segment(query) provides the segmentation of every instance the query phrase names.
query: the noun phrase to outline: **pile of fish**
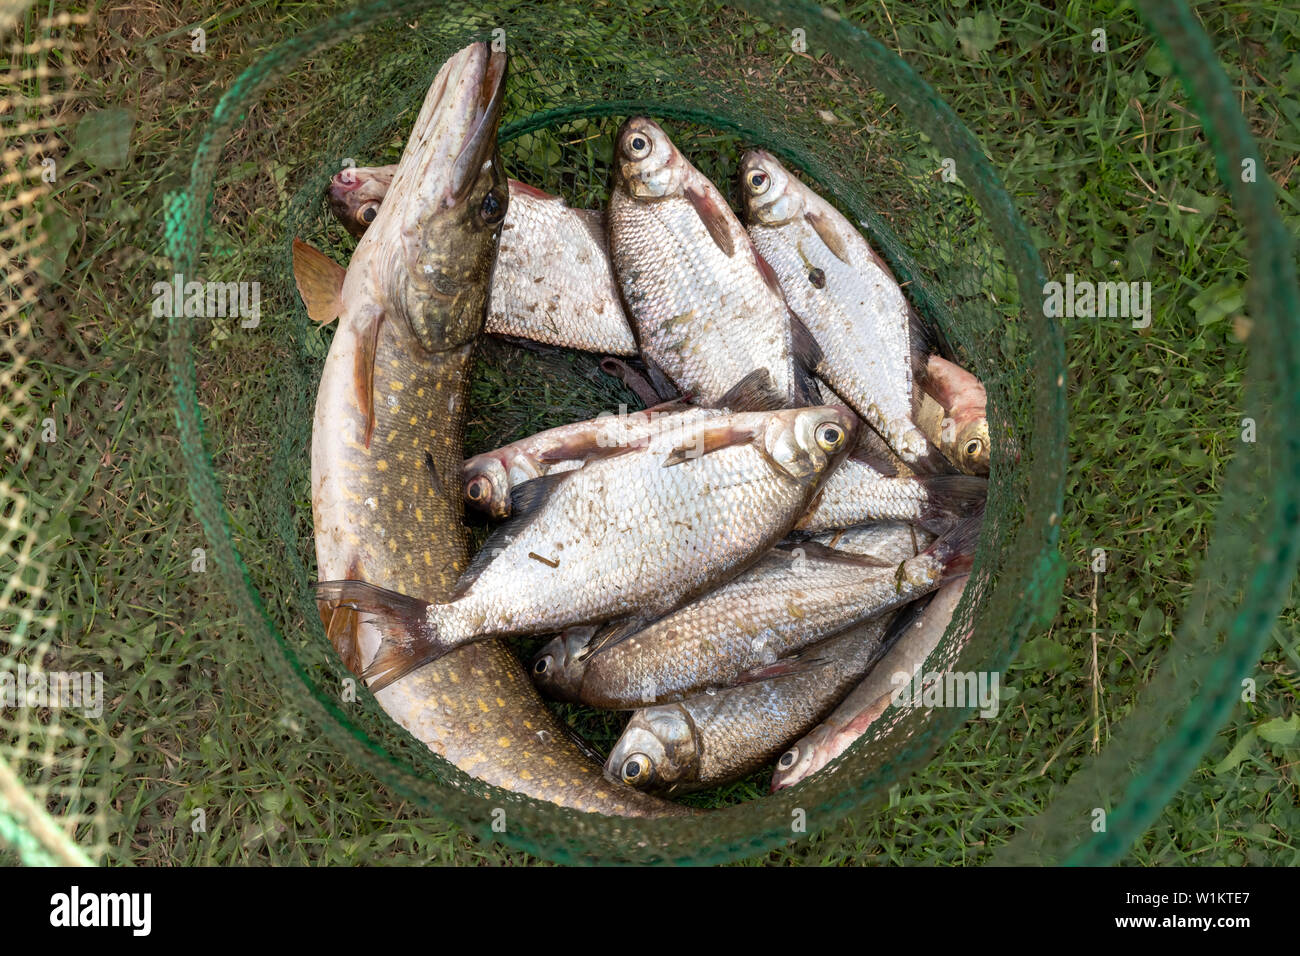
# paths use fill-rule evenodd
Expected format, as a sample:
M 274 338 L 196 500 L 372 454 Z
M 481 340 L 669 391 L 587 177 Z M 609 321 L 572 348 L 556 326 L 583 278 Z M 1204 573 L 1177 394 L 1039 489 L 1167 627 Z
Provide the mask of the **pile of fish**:
M 506 71 L 505 55 L 478 43 L 451 57 L 435 79 L 397 166 L 345 169 L 329 184 L 328 207 L 359 240 L 347 269 L 295 239 L 295 279 L 313 320 L 338 323 L 320 381 L 312 439 L 312 488 L 322 624 L 346 665 L 366 678 L 385 710 L 432 749 L 475 778 L 572 808 L 626 816 L 696 813 L 663 797 L 716 786 L 774 766 L 773 789 L 793 785 L 841 754 L 888 706 L 897 672 L 916 673 L 943 634 L 967 580 L 982 518 L 990 457 L 983 386 L 945 356 L 885 265 L 849 221 L 771 155 L 752 149 L 738 163 L 745 222 L 652 119 L 632 117 L 618 129 L 608 207 L 586 211 L 505 176 L 496 143 Z M 463 431 L 470 364 L 481 333 L 604 354 L 651 407 L 567 424 L 464 459 Z M 540 696 L 631 715 L 602 768 Z M 499 524 L 471 562 L 463 510 L 470 507 Z M 525 668 L 504 640 L 556 634 Z

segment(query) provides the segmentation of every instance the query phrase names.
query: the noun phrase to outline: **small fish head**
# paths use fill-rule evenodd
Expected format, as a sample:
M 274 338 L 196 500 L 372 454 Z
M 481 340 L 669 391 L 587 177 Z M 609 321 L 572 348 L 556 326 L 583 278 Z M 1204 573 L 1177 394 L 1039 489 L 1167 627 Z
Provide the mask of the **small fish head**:
M 778 226 L 791 221 L 804 212 L 804 198 L 797 182 L 771 154 L 759 149 L 751 149 L 743 155 L 740 169 L 741 191 L 748 220 L 770 226 Z
M 491 53 L 486 44 L 478 42 L 449 60 L 432 93 L 432 122 L 419 130 L 422 146 L 419 162 L 401 165 L 391 192 L 400 193 L 384 203 L 366 238 L 381 230 L 396 237 L 396 260 L 387 271 L 387 298 L 405 318 L 422 347 L 431 352 L 449 352 L 472 343 L 482 329 L 490 280 L 508 204 L 508 186 L 497 147 L 497 131 L 501 115 L 506 67 L 505 53 Z
M 466 460 L 462 469 L 466 505 L 489 515 L 496 520 L 501 520 L 509 516 L 511 509 L 511 483 L 504 465 L 496 455 L 482 454 Z
M 953 444 L 950 449 L 945 449 L 961 470 L 969 474 L 987 476 L 990 470 L 990 440 L 987 419 L 982 417 L 965 423 L 956 429 Z
M 771 460 L 792 477 L 799 480 L 817 482 L 829 472 L 855 444 L 859 425 L 856 416 L 846 406 L 834 405 L 785 410 L 772 415 L 764 436 L 764 446 Z
M 820 749 L 819 745 L 824 727 L 819 727 L 798 742 L 778 758 L 771 782 L 771 793 L 792 786 L 801 781 L 821 765 L 814 762 Z
M 535 656 L 529 667 L 535 684 L 551 698 L 579 703 L 582 683 L 586 667 L 586 650 L 596 631 L 595 626 L 579 626 L 569 628 L 546 644 Z
M 327 191 L 327 205 L 330 211 L 351 235 L 360 238 L 377 216 L 384 196 L 391 182 L 391 168 L 350 167 L 342 170 L 332 178 Z
M 633 117 L 625 122 L 620 129 L 616 141 L 616 175 L 631 196 L 641 199 L 656 199 L 681 193 L 690 166 L 660 126 L 645 117 Z
M 605 764 L 606 776 L 642 791 L 668 791 L 691 780 L 698 768 L 698 757 L 692 723 L 679 705 L 663 705 L 640 710 L 634 714 Z

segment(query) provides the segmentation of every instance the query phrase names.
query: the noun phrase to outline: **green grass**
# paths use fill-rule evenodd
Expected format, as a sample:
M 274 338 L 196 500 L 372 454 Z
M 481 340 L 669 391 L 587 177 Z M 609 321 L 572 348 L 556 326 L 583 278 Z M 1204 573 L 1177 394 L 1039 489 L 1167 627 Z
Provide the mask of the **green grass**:
M 1210 535 L 1225 464 L 1236 451 L 1244 354 L 1231 295 L 1250 274 L 1242 239 L 1188 100 L 1129 9 L 1114 3 L 1069 3 L 1061 10 L 997 0 L 980 8 L 873 2 L 837 4 L 931 81 L 985 145 L 1054 275 L 1145 277 L 1152 282 L 1155 319 L 1145 335 L 1086 320 L 1066 321 L 1071 461 L 1061 528 L 1068 573 L 1060 613 L 1050 629 L 1031 635 L 1005 681 L 1016 694 L 995 720 L 972 719 L 891 800 L 757 863 L 982 863 L 1056 792 L 1130 709 L 1167 649 Z M 190 572 L 190 550 L 203 544 L 178 457 L 160 327 L 141 310 L 140 296 L 167 266 L 159 257 L 160 196 L 185 182 L 190 152 L 216 99 L 257 52 L 325 17 L 316 4 L 250 2 L 210 29 L 208 55 L 194 55 L 180 37 L 204 16 L 199 3 L 184 17 L 102 4 L 78 112 L 124 104 L 136 111 L 128 166 L 107 171 L 84 159 L 66 166 L 55 198 L 78 226 L 45 326 L 33 402 L 66 424 L 63 443 L 41 447 L 22 476 L 50 516 L 51 608 L 58 616 L 60 665 L 103 670 L 114 693 L 101 720 L 89 723 L 83 776 L 55 767 L 45 780 L 95 788 L 107 815 L 108 860 L 121 863 L 358 862 L 504 863 L 531 859 L 476 838 L 407 804 L 360 774 L 289 705 L 234 615 L 215 571 Z M 1125 859 L 1135 865 L 1300 863 L 1300 746 L 1284 729 L 1296 712 L 1300 610 L 1287 608 L 1258 667 L 1256 701 L 1239 706 L 1192 777 Z M 1300 149 L 1300 13 L 1247 2 L 1197 7 L 1262 148 L 1261 171 L 1273 179 L 1292 230 L 1300 219 L 1295 170 Z M 214 215 L 215 273 L 257 274 L 239 234 L 277 241 L 276 216 L 308 156 L 296 153 L 289 119 L 314 136 L 325 119 L 318 102 L 347 77 L 323 69 L 249 116 L 259 144 L 234 143 L 224 165 L 248 164 L 246 177 L 219 190 Z M 205 349 L 202 396 L 227 497 L 244 523 L 235 530 L 251 561 L 273 557 L 256 478 L 279 422 L 261 390 L 265 368 L 290 357 L 236 332 Z M 475 378 L 469 444 L 480 447 L 620 401 L 617 387 L 589 378 L 583 358 L 492 349 Z M 730 25 L 687 1 L 655 15 L 734 45 L 736 67 L 788 58 L 781 37 Z M 859 133 L 858 113 L 888 129 L 888 104 L 819 102 L 819 67 L 796 58 L 788 69 L 806 71 L 810 102 L 847 120 L 827 135 L 862 135 L 865 162 L 887 171 L 900 153 L 890 136 Z M 593 187 L 608 146 L 598 137 L 573 175 L 574 192 Z M 1109 550 L 1110 568 L 1099 584 L 1087 564 L 1094 546 Z M 1111 52 L 1099 58 L 1087 48 L 1093 27 L 1106 28 Z M 905 228 L 908 209 L 883 197 L 881 213 Z M 1097 628 L 1098 705 L 1093 709 L 1091 628 Z M 192 810 L 205 809 L 207 833 L 191 832 Z M 402 137 L 384 154 L 360 162 L 392 161 Z M 56 132 L 74 142 L 75 116 Z M 724 177 L 734 158 L 707 171 Z

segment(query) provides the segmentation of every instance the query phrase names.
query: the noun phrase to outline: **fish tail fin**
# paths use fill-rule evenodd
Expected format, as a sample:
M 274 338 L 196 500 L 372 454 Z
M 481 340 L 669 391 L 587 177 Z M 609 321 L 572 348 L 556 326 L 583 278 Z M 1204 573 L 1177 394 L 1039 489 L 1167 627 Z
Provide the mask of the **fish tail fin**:
M 919 479 L 926 491 L 926 500 L 918 524 L 931 533 L 942 535 L 967 518 L 972 516 L 982 519 L 987 497 L 987 479 L 973 476 L 955 475 L 943 475 Z
M 372 691 L 378 692 L 417 668 L 438 658 L 451 649 L 439 637 L 436 627 L 428 620 L 427 611 L 430 605 L 426 602 L 360 581 L 340 580 L 314 584 L 318 601 L 335 601 L 339 608 L 372 615 L 371 622 L 380 630 L 381 642 L 372 663 L 361 673 Z
M 983 513 L 982 507 L 978 513 L 961 519 L 948 531 L 931 544 L 925 553 L 943 563 L 945 580 L 970 572 L 982 527 Z
M 331 643 L 350 672 L 360 675 L 363 668 L 358 642 L 359 618 L 356 611 L 350 607 L 337 605 L 331 602 L 320 602 L 318 606 L 323 626 Z

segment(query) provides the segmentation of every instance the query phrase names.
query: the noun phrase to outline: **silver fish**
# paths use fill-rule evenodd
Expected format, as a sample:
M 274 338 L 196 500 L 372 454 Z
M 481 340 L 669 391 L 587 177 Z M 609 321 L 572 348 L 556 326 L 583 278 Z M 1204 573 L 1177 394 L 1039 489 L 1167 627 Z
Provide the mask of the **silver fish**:
M 621 303 L 609 259 L 604 217 L 600 210 L 572 209 L 561 198 L 515 180 L 508 180 L 509 201 L 491 286 L 484 329 L 487 333 L 610 355 L 635 356 L 639 350 Z M 377 215 L 397 167 L 349 167 L 334 176 L 327 193 L 327 206 L 350 233 L 361 237 Z
M 607 778 L 648 792 L 682 793 L 718 785 L 741 778 L 776 757 L 789 742 L 816 725 L 863 676 L 879 656 L 888 616 L 852 628 L 805 651 L 801 660 L 779 662 L 773 669 L 774 676 L 681 701 L 639 710 L 632 717 L 605 764 Z
M 818 399 L 803 366 L 815 364 L 814 346 L 788 308 L 778 282 L 715 186 L 688 162 L 658 125 L 641 116 L 625 121 L 616 139 L 615 180 L 608 211 L 609 242 L 614 270 L 645 358 L 659 368 L 683 393 L 702 405 L 714 405 L 743 377 L 758 369 L 767 371 L 771 394 L 784 405 L 815 404 Z
M 431 604 L 346 581 L 317 585 L 324 599 L 350 601 L 361 610 L 380 614 L 387 640 L 366 674 L 383 684 L 463 644 L 493 636 L 541 633 L 619 618 L 634 630 L 742 571 L 788 532 L 823 478 L 852 444 L 858 421 L 847 408 L 832 406 L 769 412 L 736 413 L 697 423 L 694 429 L 587 462 L 582 468 L 539 479 L 513 490 L 515 516 L 487 542 L 447 603 Z
M 810 542 L 776 547 L 743 574 L 640 630 L 604 645 L 597 637 L 586 650 L 574 654 L 562 642 L 549 644 L 533 663 L 533 674 L 543 689 L 574 692 L 581 702 L 604 709 L 626 709 L 683 699 L 711 687 L 728 687 L 745 673 L 767 665 L 858 622 L 885 614 L 934 590 L 945 577 L 967 569 L 980 527 L 976 519 L 921 554 L 893 562 L 835 551 Z M 875 542 L 874 549 L 893 556 L 910 549 L 910 536 L 897 535 L 889 543 Z M 548 660 L 555 671 L 538 667 Z
M 939 643 L 951 620 L 970 577 L 965 574 L 944 584 L 912 625 L 906 628 L 879 663 L 863 681 L 822 723 L 792 746 L 778 761 L 771 785 L 772 792 L 792 786 L 821 769 L 845 751 L 885 713 L 898 690 L 910 682 Z
M 847 219 L 763 150 L 751 150 L 742 157 L 741 180 L 749 232 L 756 247 L 775 272 L 788 303 L 814 336 L 824 357 L 817 370 L 820 377 L 873 427 L 909 465 L 930 459 L 938 466 L 938 453 L 912 420 L 913 338 L 911 308 L 888 268 Z

